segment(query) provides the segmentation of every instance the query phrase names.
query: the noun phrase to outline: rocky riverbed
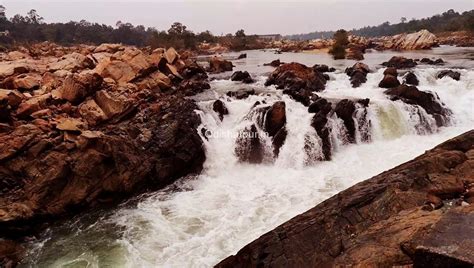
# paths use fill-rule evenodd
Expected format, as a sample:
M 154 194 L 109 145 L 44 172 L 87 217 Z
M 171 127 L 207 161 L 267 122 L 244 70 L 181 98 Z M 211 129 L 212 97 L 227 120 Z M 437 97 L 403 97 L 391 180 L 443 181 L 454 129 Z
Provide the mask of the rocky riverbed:
M 187 52 L 179 53 L 172 49 L 143 49 L 115 44 L 88 46 L 61 47 L 48 43 L 1 54 L 0 125 L 0 230 L 0 261 L 3 266 L 25 265 L 48 266 L 79 263 L 120 266 L 210 266 L 270 229 L 357 182 L 403 162 L 461 130 L 471 129 L 474 119 L 470 113 L 472 70 L 455 68 L 460 61 L 457 57 L 435 58 L 427 55 L 420 59 L 388 54 L 370 54 L 366 63 L 347 60 L 326 65 L 310 55 L 284 54 L 250 51 L 233 56 L 226 55 L 206 58 L 207 63 L 196 62 Z M 333 257 L 342 256 L 345 248 L 359 248 L 350 235 L 406 210 L 421 206 L 424 213 L 470 204 L 470 184 L 458 178 L 470 173 L 470 148 L 452 146 L 445 149 L 446 153 L 429 155 L 428 169 L 414 170 L 412 162 L 407 163 L 407 172 L 420 179 L 400 177 L 395 169 L 385 174 L 398 183 L 388 184 L 380 178 L 365 188 L 356 185 L 343 219 L 348 221 L 349 229 L 328 230 L 328 241 L 336 242 Z M 410 213 L 396 216 L 415 226 L 420 215 Z M 371 207 L 377 198 L 376 206 L 382 211 L 354 212 L 354 206 Z M 333 229 L 344 221 L 321 212 Z M 238 255 L 221 263 L 227 265 L 245 264 Z M 150 193 L 115 208 L 119 202 L 145 192 Z M 462 146 L 471 146 L 472 133 L 462 136 Z M 299 265 L 300 257 L 286 259 L 289 264 Z M 375 241 L 384 237 L 381 231 L 369 237 Z M 295 242 L 313 252 L 303 239 Z M 264 259 L 263 264 L 276 265 L 273 259 Z M 331 211 L 346 208 L 337 202 Z M 352 263 L 357 256 L 340 263 Z M 376 157 L 382 151 L 386 158 Z M 402 264 L 410 260 L 402 256 Z M 406 194 L 408 203 L 401 203 Z

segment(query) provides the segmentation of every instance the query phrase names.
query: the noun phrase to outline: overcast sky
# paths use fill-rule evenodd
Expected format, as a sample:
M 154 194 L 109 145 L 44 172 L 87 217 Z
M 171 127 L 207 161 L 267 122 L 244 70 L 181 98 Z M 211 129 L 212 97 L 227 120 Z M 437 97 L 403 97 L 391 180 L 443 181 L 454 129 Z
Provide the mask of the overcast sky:
M 232 33 L 241 28 L 248 34 L 264 34 L 277 33 L 286 34 L 305 33 L 318 30 L 336 30 L 340 28 L 350 29 L 371 25 L 377 25 L 385 21 L 397 23 L 401 17 L 412 18 L 421 18 L 441 13 L 449 9 L 461 12 L 474 9 L 474 0 L 328 0 L 298 1 L 273 1 L 263 0 L 245 1 L 233 0 L 210 1 L 188 0 L 176 1 L 150 0 L 146 1 L 78 0 L 73 1 L 31 0 L 0 0 L 0 3 L 6 7 L 8 17 L 18 14 L 25 14 L 31 9 L 35 9 L 48 22 L 61 22 L 85 20 L 113 25 L 118 21 L 155 27 L 160 30 L 167 30 L 173 22 L 178 21 L 186 25 L 195 32 L 209 30 L 216 35 Z

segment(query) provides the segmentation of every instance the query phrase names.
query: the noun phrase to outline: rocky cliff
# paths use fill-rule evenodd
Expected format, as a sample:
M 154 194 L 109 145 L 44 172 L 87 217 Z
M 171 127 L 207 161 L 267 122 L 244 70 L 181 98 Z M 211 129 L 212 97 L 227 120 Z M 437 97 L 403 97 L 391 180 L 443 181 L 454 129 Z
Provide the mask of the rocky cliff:
M 231 256 L 219 263 L 217 267 L 338 267 L 346 266 L 367 267 L 389 267 L 406 265 L 416 267 L 473 267 L 474 260 L 474 131 L 470 131 L 446 142 L 408 162 L 358 184 L 338 194 L 267 233 L 243 248 L 236 255 Z
M 194 102 L 184 97 L 209 88 L 206 71 L 192 61 L 181 57 L 173 48 L 148 51 L 116 44 L 104 44 L 98 47 L 82 46 L 67 48 L 47 46 L 43 49 L 5 53 L 0 56 L 3 60 L 0 64 L 0 128 L 0 266 L 11 266 L 18 260 L 21 247 L 12 241 L 21 241 L 24 236 L 35 232 L 38 225 L 85 209 L 116 202 L 134 193 L 160 188 L 187 174 L 199 171 L 205 158 L 202 141 L 196 130 L 201 118 L 193 111 L 198 108 Z

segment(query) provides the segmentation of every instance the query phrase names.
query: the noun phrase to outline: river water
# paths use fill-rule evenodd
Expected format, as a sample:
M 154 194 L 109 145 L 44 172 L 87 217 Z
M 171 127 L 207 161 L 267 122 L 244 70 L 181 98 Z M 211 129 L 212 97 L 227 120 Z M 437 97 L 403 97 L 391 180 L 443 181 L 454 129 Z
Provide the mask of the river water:
M 53 227 L 43 233 L 39 240 L 31 242 L 28 256 L 21 267 L 210 267 L 268 231 L 346 188 L 413 158 L 441 142 L 474 128 L 474 49 L 447 47 L 441 47 L 428 51 L 403 53 L 395 52 L 375 52 L 365 54 L 366 61 L 374 72 L 368 74 L 368 81 L 359 88 L 351 88 L 348 76 L 344 74 L 344 68 L 355 63 L 349 60 L 333 61 L 327 54 L 285 53 L 278 55 L 271 51 L 247 51 L 247 58 L 234 61 L 237 70 L 248 70 L 257 81 L 254 85 L 245 85 L 227 80 L 231 73 L 217 74 L 211 83 L 212 89 L 193 98 L 199 103 L 202 126 L 212 133 L 208 140 L 204 139 L 207 157 L 202 174 L 196 177 L 187 177 L 162 190 L 140 196 L 123 204 L 118 209 L 89 213 Z M 337 71 L 329 74 L 330 80 L 320 96 L 333 99 L 352 98 L 371 98 L 368 114 L 371 122 L 370 130 L 372 141 L 368 143 L 346 144 L 343 139 L 344 128 L 337 118 L 331 119 L 332 161 L 316 162 L 307 161 L 310 154 L 321 154 L 320 142 L 310 124 L 312 116 L 305 107 L 274 88 L 263 86 L 266 77 L 274 68 L 262 65 L 278 58 L 284 62 L 296 61 L 311 66 L 317 63 L 335 67 Z M 432 116 L 414 111 L 415 107 L 389 100 L 377 86 L 383 75 L 383 68 L 379 65 L 394 55 L 401 55 L 412 58 L 440 57 L 448 63 L 444 66 L 421 65 L 413 69 L 420 81 L 419 90 L 435 92 L 443 103 L 453 111 L 451 126 L 436 128 Z M 260 164 L 239 163 L 234 153 L 237 133 L 253 122 L 248 113 L 257 100 L 269 104 L 282 99 L 286 104 L 288 136 L 277 159 Z M 225 98 L 226 91 L 252 87 L 259 93 L 243 100 Z M 220 97 L 230 112 L 221 122 L 212 110 L 212 102 Z M 457 69 L 461 74 L 461 81 L 455 81 L 449 78 L 436 79 L 436 74 L 444 68 Z M 311 144 L 311 151 L 304 150 L 305 144 Z M 423 127 L 421 121 L 431 122 Z M 228 54 L 230 59 L 237 54 Z

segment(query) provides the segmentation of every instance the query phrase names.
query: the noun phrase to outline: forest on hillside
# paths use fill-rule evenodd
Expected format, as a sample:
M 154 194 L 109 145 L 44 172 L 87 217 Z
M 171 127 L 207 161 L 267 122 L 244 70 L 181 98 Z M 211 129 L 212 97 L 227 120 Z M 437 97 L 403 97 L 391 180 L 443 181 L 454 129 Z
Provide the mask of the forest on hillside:
M 368 26 L 358 29 L 353 29 L 349 31 L 355 35 L 370 37 L 386 36 L 399 34 L 405 32 L 414 32 L 422 29 L 426 29 L 434 33 L 456 31 L 474 31 L 474 10 L 466 11 L 462 13 L 459 13 L 451 9 L 443 13 L 435 15 L 431 17 L 420 19 L 413 19 L 409 20 L 403 16 L 400 20 L 400 23 L 394 24 L 390 24 L 389 22 L 385 22 L 377 26 Z M 334 35 L 335 31 L 317 31 L 305 34 L 299 34 L 287 36 L 288 39 L 303 40 L 307 40 L 321 38 L 330 38 Z
M 26 15 L 17 14 L 10 18 L 6 17 L 6 8 L 0 4 L 0 45 L 6 47 L 18 44 L 24 44 L 48 41 L 63 45 L 82 44 L 88 44 L 97 45 L 103 43 L 121 43 L 141 47 L 145 46 L 158 47 L 174 47 L 178 49 L 195 49 L 199 43 L 205 42 L 210 43 L 219 43 L 224 44 L 230 48 L 238 50 L 258 48 L 259 44 L 256 36 L 252 35 L 246 35 L 244 30 L 239 30 L 234 34 L 228 34 L 224 36 L 215 36 L 209 31 L 204 31 L 199 33 L 195 33 L 179 22 L 173 23 L 168 30 L 159 30 L 153 27 L 147 27 L 118 21 L 114 27 L 109 25 L 89 22 L 84 20 L 78 22 L 72 21 L 65 23 L 46 23 L 43 18 L 34 9 L 29 11 Z

